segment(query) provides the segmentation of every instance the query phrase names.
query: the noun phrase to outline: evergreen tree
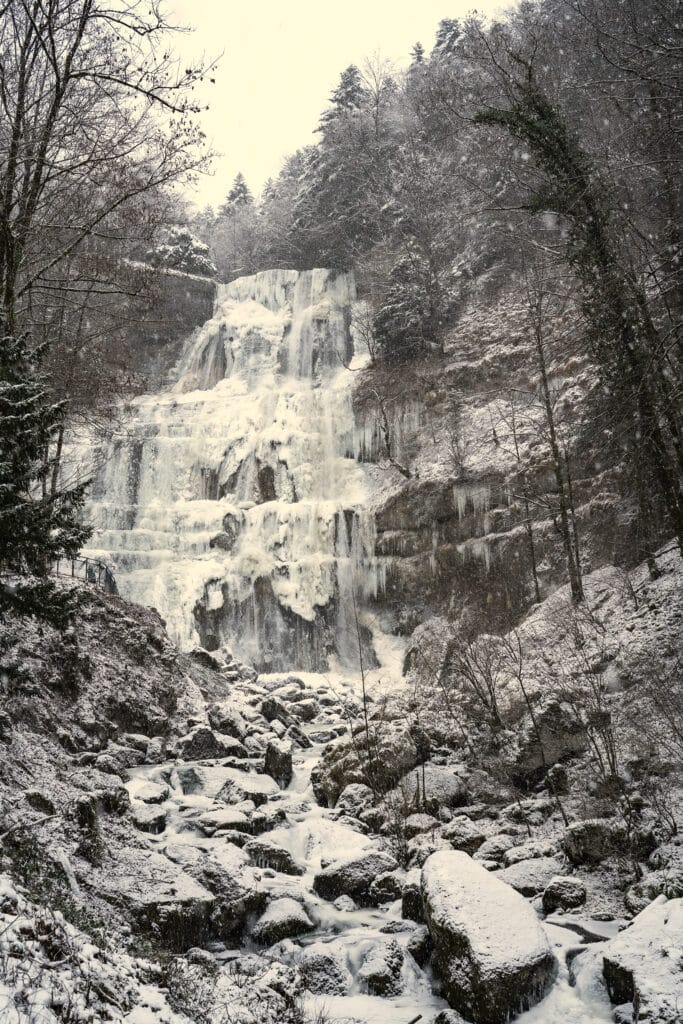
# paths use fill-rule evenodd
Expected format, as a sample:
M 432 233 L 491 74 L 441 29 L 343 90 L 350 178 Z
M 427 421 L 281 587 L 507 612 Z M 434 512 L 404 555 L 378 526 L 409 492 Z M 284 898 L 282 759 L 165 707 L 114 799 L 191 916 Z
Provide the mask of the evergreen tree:
M 0 352 L 0 606 L 11 607 L 22 612 L 37 613 L 49 618 L 62 618 L 70 603 L 46 578 L 54 562 L 61 557 L 75 557 L 92 532 L 79 521 L 87 484 L 53 490 L 47 483 L 52 470 L 51 447 L 63 419 L 63 404 L 49 401 L 47 383 L 40 369 L 45 348 L 31 350 L 26 337 L 3 337 Z M 7 579 L 9 573 L 44 578 L 42 583 L 23 581 L 13 586 Z
M 363 85 L 359 69 L 354 65 L 350 65 L 342 73 L 338 84 L 330 98 L 331 107 L 321 116 L 319 130 L 324 132 L 327 126 L 336 121 L 341 115 L 360 110 L 363 106 L 366 95 L 366 91 Z
M 412 60 L 412 65 L 420 65 L 424 64 L 425 57 L 425 53 L 423 45 L 418 40 L 415 44 L 411 52 Z
M 240 171 L 236 176 L 224 203 L 219 210 L 219 216 L 226 217 L 245 207 L 250 206 L 253 202 L 253 197 L 245 179 Z

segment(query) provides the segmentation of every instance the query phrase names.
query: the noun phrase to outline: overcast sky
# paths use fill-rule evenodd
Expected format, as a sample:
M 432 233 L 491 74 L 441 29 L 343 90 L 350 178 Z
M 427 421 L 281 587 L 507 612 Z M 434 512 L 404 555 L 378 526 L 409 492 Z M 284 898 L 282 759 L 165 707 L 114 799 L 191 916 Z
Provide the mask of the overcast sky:
M 253 192 L 258 193 L 266 179 L 277 174 L 285 157 L 296 149 L 315 140 L 313 131 L 342 70 L 351 63 L 361 66 L 365 58 L 377 53 L 401 66 L 407 63 L 412 46 L 419 40 L 429 52 L 441 18 L 457 18 L 474 7 L 485 16 L 509 5 L 502 0 L 345 0 L 334 3 L 323 0 L 166 0 L 165 9 L 173 22 L 194 28 L 190 35 L 176 38 L 175 47 L 186 61 L 204 53 L 208 58 L 222 55 L 215 73 L 216 81 L 200 98 L 211 105 L 201 123 L 214 148 L 221 154 L 214 162 L 214 177 L 204 179 L 193 199 L 198 205 L 221 204 L 236 174 L 242 170 Z

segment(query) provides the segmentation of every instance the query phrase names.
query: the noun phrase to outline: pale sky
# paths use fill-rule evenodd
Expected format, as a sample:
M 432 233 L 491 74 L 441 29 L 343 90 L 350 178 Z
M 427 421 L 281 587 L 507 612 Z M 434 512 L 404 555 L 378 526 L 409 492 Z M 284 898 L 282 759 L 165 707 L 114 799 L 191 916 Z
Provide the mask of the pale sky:
M 194 28 L 192 34 L 176 38 L 174 48 L 188 61 L 197 56 L 221 57 L 215 73 L 216 82 L 197 97 L 211 106 L 201 123 L 214 149 L 221 154 L 214 162 L 214 177 L 203 179 L 197 192 L 191 197 L 199 206 L 222 203 L 236 174 L 241 170 L 256 195 L 268 178 L 277 174 L 285 157 L 300 147 L 315 141 L 313 132 L 342 71 L 351 63 L 361 66 L 364 60 L 376 53 L 402 67 L 408 62 L 411 48 L 419 40 L 429 53 L 441 18 L 459 18 L 473 8 L 487 16 L 510 5 L 503 0 L 342 0 L 335 4 L 305 0 L 166 0 L 164 7 L 172 22 Z

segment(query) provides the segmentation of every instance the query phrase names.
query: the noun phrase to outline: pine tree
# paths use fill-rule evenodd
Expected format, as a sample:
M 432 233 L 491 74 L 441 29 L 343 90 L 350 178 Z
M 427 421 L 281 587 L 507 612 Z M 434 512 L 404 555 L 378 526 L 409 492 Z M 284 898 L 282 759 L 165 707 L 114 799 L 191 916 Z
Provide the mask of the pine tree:
M 342 73 L 338 84 L 330 98 L 331 107 L 321 116 L 319 130 L 324 132 L 327 126 L 336 121 L 342 114 L 360 110 L 363 106 L 366 95 L 366 91 L 363 86 L 360 71 L 355 65 L 350 65 Z
M 423 65 L 425 60 L 425 53 L 423 45 L 418 40 L 413 47 L 411 53 L 413 66 L 418 65 Z
M 224 203 L 219 210 L 219 215 L 224 217 L 229 216 L 242 208 L 249 206 L 254 203 L 253 196 L 242 173 L 240 171 L 236 176 Z
M 68 613 L 69 599 L 58 591 L 47 577 L 54 562 L 61 557 L 75 557 L 92 532 L 80 522 L 87 483 L 54 490 L 47 485 L 51 474 L 51 448 L 64 416 L 63 404 L 49 401 L 47 382 L 40 368 L 45 348 L 31 350 L 26 337 L 10 336 L 3 337 L 0 349 L 0 605 L 58 620 Z M 8 579 L 14 574 L 19 574 L 20 582 L 14 584 Z M 40 577 L 38 582 L 26 577 Z

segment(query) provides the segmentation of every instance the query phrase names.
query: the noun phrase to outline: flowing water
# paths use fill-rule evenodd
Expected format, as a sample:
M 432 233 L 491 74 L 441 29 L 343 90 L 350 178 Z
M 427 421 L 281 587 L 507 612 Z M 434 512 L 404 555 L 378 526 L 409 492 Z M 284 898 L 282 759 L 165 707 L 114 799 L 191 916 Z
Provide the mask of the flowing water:
M 344 668 L 352 679 L 360 645 L 366 644 L 367 663 L 401 661 L 397 643 L 374 628 L 364 603 L 382 593 L 385 565 L 375 555 L 375 521 L 367 511 L 368 485 L 363 459 L 375 457 L 381 445 L 380 426 L 372 417 L 353 418 L 351 366 L 360 365 L 350 327 L 355 294 L 352 276 L 319 270 L 300 272 L 277 270 L 241 279 L 219 289 L 214 316 L 188 342 L 171 389 L 135 400 L 112 438 L 93 453 L 91 471 L 95 480 L 90 514 L 96 528 L 89 554 L 112 562 L 122 596 L 157 608 L 180 646 L 230 647 L 235 656 L 264 672 L 318 672 Z M 433 978 L 405 954 L 399 994 L 384 998 L 368 994 L 357 973 L 366 953 L 378 944 L 394 938 L 404 950 L 413 926 L 401 920 L 400 901 L 377 909 L 340 909 L 316 896 L 311 885 L 322 858 L 356 852 L 372 840 L 315 802 L 310 776 L 323 747 L 317 743 L 296 755 L 294 779 L 276 801 L 286 820 L 265 835 L 288 851 L 304 872 L 298 878 L 253 866 L 224 832 L 211 835 L 197 823 L 200 814 L 225 807 L 210 793 L 183 793 L 176 765 L 147 766 L 133 772 L 129 786 L 134 803 L 143 780 L 163 781 L 170 786 L 164 831 L 149 840 L 162 851 L 185 846 L 213 852 L 274 896 L 291 895 L 306 906 L 316 930 L 278 947 L 278 958 L 294 962 L 306 944 L 323 941 L 340 954 L 352 978 L 346 993 L 309 998 L 310 1009 L 323 1006 L 331 1019 L 406 1024 L 419 1015 L 428 1023 L 445 1004 L 433 991 Z M 570 972 L 566 954 L 581 944 L 574 931 L 555 924 L 546 926 L 560 964 L 557 982 L 544 1002 L 518 1019 L 530 1024 L 599 1024 L 612 1018 L 595 970 Z M 462 513 L 471 505 L 485 525 L 489 501 L 488 490 L 463 488 L 454 496 Z M 421 414 L 418 404 L 403 409 L 394 430 L 398 440 L 416 430 Z M 340 711 L 323 712 L 324 727 L 344 725 Z M 303 728 L 313 734 L 322 727 L 320 719 Z M 226 960 L 236 953 L 218 949 L 215 955 Z M 306 675 L 307 685 L 315 688 L 316 676 Z
M 338 994 L 308 995 L 306 1005 L 312 1017 L 323 1008 L 331 1021 L 370 1024 L 408 1024 L 419 1016 L 427 1024 L 447 1005 L 438 995 L 431 972 L 421 969 L 405 948 L 416 925 L 401 918 L 401 900 L 375 908 L 341 909 L 313 892 L 313 877 L 321 867 L 321 860 L 355 854 L 377 841 L 339 818 L 335 811 L 317 805 L 310 778 L 325 745 L 314 738 L 322 730 L 341 728 L 345 722 L 338 707 L 326 709 L 317 719 L 301 727 L 313 737 L 312 746 L 295 754 L 293 781 L 269 803 L 285 812 L 285 820 L 262 836 L 286 850 L 304 872 L 298 877 L 258 867 L 231 843 L 236 838 L 229 828 L 210 837 L 198 822 L 199 815 L 226 808 L 213 794 L 212 788 L 192 794 L 184 793 L 175 762 L 133 770 L 128 788 L 134 803 L 141 786 L 149 780 L 170 785 L 170 796 L 163 806 L 167 814 L 165 831 L 149 840 L 162 852 L 179 844 L 210 853 L 275 899 L 286 895 L 303 904 L 316 929 L 265 950 L 246 938 L 244 950 L 255 950 L 285 963 L 296 964 L 304 948 L 312 943 L 324 943 L 344 964 L 350 979 L 347 991 Z M 546 922 L 545 929 L 558 961 L 558 978 L 543 1002 L 517 1018 L 523 1024 L 608 1024 L 613 1020 L 610 1005 L 599 979 L 599 964 L 592 954 L 598 947 L 588 946 L 571 923 L 579 923 L 596 939 L 607 926 L 571 918 L 566 923 Z M 383 997 L 369 994 L 359 972 L 366 955 L 393 938 L 404 951 L 399 994 Z M 220 961 L 228 964 L 240 951 L 222 950 L 214 944 L 210 947 Z M 307 677 L 308 686 L 327 684 L 329 677 Z M 203 761 L 201 766 L 219 768 L 221 761 Z M 301 695 L 319 696 L 319 691 L 306 689 Z M 343 685 L 338 683 L 340 695 L 345 696 Z
M 118 434 L 93 454 L 93 500 L 89 513 L 96 530 L 88 554 L 112 561 L 122 596 L 158 608 L 175 639 L 186 648 L 198 643 L 214 649 L 228 642 L 237 656 L 263 670 L 325 670 L 332 664 L 350 667 L 356 664 L 355 607 L 382 588 L 382 565 L 375 556 L 374 518 L 364 510 L 367 494 L 364 467 L 355 457 L 362 438 L 356 435 L 352 404 L 354 345 L 349 324 L 355 295 L 352 275 L 317 270 L 264 272 L 220 288 L 213 318 L 188 342 L 172 390 L 135 400 Z

